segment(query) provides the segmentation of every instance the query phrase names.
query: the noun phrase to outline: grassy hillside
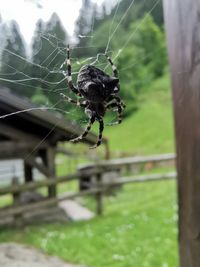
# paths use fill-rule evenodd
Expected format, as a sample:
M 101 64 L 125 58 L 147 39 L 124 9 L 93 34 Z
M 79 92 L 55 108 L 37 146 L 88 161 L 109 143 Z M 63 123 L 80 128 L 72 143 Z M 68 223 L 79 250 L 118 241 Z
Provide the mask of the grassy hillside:
M 173 152 L 174 150 L 173 122 L 172 117 L 172 107 L 170 86 L 169 77 L 170 76 L 166 75 L 165 76 L 156 81 L 151 85 L 149 89 L 141 93 L 138 105 L 139 109 L 132 116 L 127 119 L 125 119 L 121 125 L 113 126 L 106 127 L 105 132 L 105 136 L 109 138 L 111 150 L 118 151 L 129 152 L 133 154 L 149 154 Z M 131 103 L 126 103 L 127 105 L 131 105 Z

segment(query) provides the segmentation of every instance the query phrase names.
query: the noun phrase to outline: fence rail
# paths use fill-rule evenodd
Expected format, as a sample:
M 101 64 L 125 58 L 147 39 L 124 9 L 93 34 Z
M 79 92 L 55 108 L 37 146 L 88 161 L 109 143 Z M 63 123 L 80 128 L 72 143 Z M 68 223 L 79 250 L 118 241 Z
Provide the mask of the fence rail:
M 92 188 L 77 192 L 69 193 L 56 197 L 42 200 L 35 203 L 23 204 L 19 204 L 5 207 L 0 209 L 0 219 L 10 216 L 18 216 L 27 212 L 34 212 L 38 209 L 56 204 L 63 200 L 72 199 L 89 195 L 94 195 L 96 200 L 96 208 L 97 214 L 101 214 L 103 210 L 103 202 L 102 202 L 104 193 L 114 187 L 125 184 L 147 182 L 175 179 L 177 173 L 153 174 L 140 175 L 136 175 L 129 177 L 122 177 L 118 171 L 125 166 L 143 164 L 151 162 L 158 163 L 158 162 L 175 161 L 175 154 L 168 154 L 164 155 L 160 155 L 144 157 L 141 157 L 118 159 L 98 162 L 97 164 L 91 164 L 83 165 L 79 167 L 76 173 L 54 179 L 54 178 L 46 180 L 32 182 L 25 184 L 19 184 L 15 185 L 7 186 L 0 188 L 0 196 L 7 194 L 11 194 L 14 196 L 21 193 L 26 191 L 33 190 L 43 187 L 47 187 L 51 185 L 56 185 L 74 180 L 80 181 L 86 177 L 96 176 L 95 183 Z M 105 181 L 102 180 L 102 177 L 105 172 L 109 172 L 113 170 L 116 171 L 117 169 L 116 175 L 118 175 L 115 180 L 110 181 L 109 179 Z
M 85 173 L 89 175 L 95 174 L 96 173 L 100 173 L 111 170 L 118 170 L 123 168 L 132 166 L 141 165 L 148 163 L 156 164 L 164 162 L 169 162 L 173 161 L 174 162 L 176 158 L 176 155 L 171 153 L 172 154 L 167 154 L 148 156 L 141 156 L 125 158 L 116 159 L 106 160 L 99 161 L 91 164 L 83 164 L 79 166 L 79 171 L 82 173 L 86 172 Z

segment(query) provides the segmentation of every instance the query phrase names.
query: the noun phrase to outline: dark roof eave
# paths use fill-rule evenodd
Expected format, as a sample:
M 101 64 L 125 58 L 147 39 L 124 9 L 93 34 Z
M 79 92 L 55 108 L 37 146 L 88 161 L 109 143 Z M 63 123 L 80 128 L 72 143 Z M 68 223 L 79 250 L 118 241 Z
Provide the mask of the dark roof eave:
M 60 113 L 52 112 L 46 109 L 42 109 L 36 110 L 37 107 L 31 103 L 26 99 L 20 98 L 12 93 L 11 94 L 9 90 L 3 88 L 1 89 L 0 90 L 0 101 L 5 107 L 5 105 L 13 112 L 17 112 L 21 110 L 25 110 L 33 108 L 33 110 L 29 110 L 28 112 L 28 116 L 27 117 L 27 113 L 20 113 L 20 115 L 25 117 L 25 118 L 31 120 L 29 121 L 37 122 L 37 124 L 44 125 L 49 128 L 50 131 L 53 127 L 55 127 L 54 131 L 63 132 L 63 135 L 68 133 L 70 134 L 77 135 L 77 136 L 81 134 L 83 130 L 83 128 L 81 127 L 76 123 L 68 120 L 63 117 Z M 89 133 L 82 141 L 91 144 L 95 144 L 97 137 L 94 133 Z M 102 142 L 102 143 L 106 144 L 107 140 L 103 137 Z

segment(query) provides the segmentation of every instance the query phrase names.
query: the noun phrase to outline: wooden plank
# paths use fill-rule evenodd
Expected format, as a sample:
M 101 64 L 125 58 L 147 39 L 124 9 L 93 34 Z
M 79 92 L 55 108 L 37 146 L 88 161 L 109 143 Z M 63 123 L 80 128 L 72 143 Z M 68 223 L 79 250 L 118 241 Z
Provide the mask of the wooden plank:
M 101 185 L 105 187 L 110 186 L 123 185 L 133 183 L 137 183 L 152 182 L 156 181 L 171 180 L 176 179 L 177 175 L 175 172 L 169 172 L 171 173 L 159 174 L 142 175 L 126 177 L 121 177 L 114 180 L 114 182 L 105 182 Z
M 102 171 L 118 169 L 121 167 L 127 166 L 130 165 L 142 164 L 150 162 L 155 163 L 163 162 L 167 161 L 171 161 L 176 159 L 176 155 L 172 153 L 171 154 L 167 154 L 148 156 L 141 156 L 125 158 L 116 159 L 99 161 L 92 164 L 84 164 L 80 165 L 78 169 L 79 169 L 80 172 L 91 172 L 91 175 L 93 171 L 95 175 L 96 172 Z
M 75 173 L 70 175 L 59 177 L 56 179 L 48 179 L 39 181 L 31 182 L 27 184 L 23 184 L 15 186 L 8 186 L 1 188 L 0 189 L 0 195 L 11 194 L 19 192 L 23 192 L 51 185 L 56 184 L 67 182 L 74 180 L 78 180 L 80 178 L 78 173 Z M 176 176 L 176 174 L 172 172 L 173 173 L 159 174 L 141 175 L 125 178 L 125 177 L 114 180 L 114 183 L 109 183 L 109 181 L 100 185 L 115 185 L 116 181 L 116 185 L 121 184 L 131 183 L 138 182 L 154 181 L 166 179 L 174 179 Z
M 101 184 L 101 187 L 82 191 L 75 193 L 74 192 L 65 194 L 59 197 L 41 201 L 33 204 L 28 204 L 15 207 L 12 207 L 0 209 L 0 218 L 2 217 L 9 216 L 17 214 L 24 213 L 24 212 L 36 209 L 40 206 L 40 208 L 59 203 L 61 201 L 78 197 L 89 195 L 94 195 L 99 196 L 97 195 L 101 194 L 101 197 L 100 202 L 97 203 L 97 211 L 100 215 L 102 212 L 102 193 L 107 190 L 107 185 L 112 186 L 131 183 L 144 182 L 153 181 L 166 180 L 170 180 L 176 178 L 176 174 L 174 173 L 170 173 L 166 174 L 158 175 L 160 174 L 154 174 L 147 176 L 138 176 L 133 178 L 133 177 L 125 179 L 126 178 L 116 180 L 112 183 Z M 56 182 L 53 180 L 47 180 L 50 182 Z M 26 185 L 26 188 L 30 185 L 32 184 L 30 183 Z M 22 188 L 25 188 L 24 184 Z M 75 177 L 70 177 L 73 178 Z
M 101 190 L 96 188 L 96 189 L 85 190 L 85 191 L 74 193 L 68 193 L 64 194 L 61 196 L 60 197 L 47 199 L 36 203 L 22 205 L 20 206 L 13 206 L 5 209 L 0 209 L 0 219 L 9 216 L 21 214 L 26 212 L 30 212 L 32 210 L 49 206 L 57 204 L 62 201 L 70 199 L 73 199 L 78 197 L 82 197 L 88 195 L 94 195 L 96 194 Z
M 173 93 L 173 97 L 175 124 L 177 159 L 178 183 L 179 222 L 179 241 L 180 263 L 181 267 L 200 267 L 200 174 L 200 51 L 200 0 L 164 0 L 164 6 L 169 55 L 171 70 Z
M 46 179 L 44 180 L 31 182 L 27 184 L 23 184 L 12 186 L 7 186 L 0 188 L 0 195 L 11 194 L 19 192 L 23 192 L 27 191 L 32 190 L 43 187 L 66 182 L 78 179 L 78 175 L 77 173 L 69 175 L 59 177 L 56 179 Z
M 117 166 L 134 164 L 150 162 L 158 162 L 174 160 L 176 158 L 175 154 L 171 153 L 173 154 L 167 154 L 148 156 L 140 156 L 124 158 L 115 159 L 102 161 L 96 162 L 95 165 L 105 167 L 112 167 Z M 87 164 L 89 165 L 85 165 L 85 167 L 92 166 L 92 164 Z M 84 168 L 84 165 L 83 166 Z
M 32 141 L 28 140 L 30 141 L 1 141 L 0 144 L 1 153 L 0 154 L 0 159 L 11 158 L 22 158 L 33 150 L 38 143 L 38 141 L 36 142 L 35 143 L 33 139 Z M 40 147 L 40 149 L 44 149 L 47 145 L 46 144 L 42 144 Z
M 29 142 L 33 144 L 37 144 L 42 140 L 36 136 L 31 134 L 27 134 L 27 133 L 19 129 L 13 127 L 4 123 L 0 122 L 0 134 L 6 137 L 12 138 L 10 139 L 12 140 L 21 141 L 25 143 L 25 141 L 31 141 Z M 41 144 L 43 147 L 48 145 L 48 143 L 45 139 L 44 142 Z

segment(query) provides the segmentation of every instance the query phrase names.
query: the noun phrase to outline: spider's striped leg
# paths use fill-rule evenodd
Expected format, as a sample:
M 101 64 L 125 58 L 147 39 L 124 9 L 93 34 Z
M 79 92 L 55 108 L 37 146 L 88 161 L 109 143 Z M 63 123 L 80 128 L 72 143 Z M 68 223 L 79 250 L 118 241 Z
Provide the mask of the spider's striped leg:
M 118 119 L 118 121 L 111 123 L 106 124 L 110 126 L 120 124 L 122 121 L 122 114 L 123 106 L 122 108 L 121 104 L 115 103 L 110 103 L 112 104 L 108 104 L 106 108 L 108 109 L 111 108 L 117 107 Z
M 84 138 L 88 133 L 90 131 L 91 127 L 95 120 L 95 119 L 94 115 L 93 117 L 91 117 L 87 126 L 84 132 L 78 137 L 70 140 L 72 142 L 78 142 Z
M 121 108 L 124 109 L 126 107 L 124 103 L 121 101 L 120 97 L 119 97 L 115 95 L 111 95 L 107 101 L 108 103 L 112 101 L 112 100 L 116 100 L 116 103 L 119 105 L 121 105 Z
M 118 77 L 118 72 L 117 68 L 112 61 L 110 57 L 106 54 L 107 59 L 111 66 L 113 71 L 113 75 L 116 77 Z
M 69 87 L 76 95 L 81 96 L 80 92 L 78 90 L 74 85 L 72 80 L 71 69 L 70 53 L 69 44 L 67 47 L 67 58 L 66 62 L 67 66 L 67 76 L 68 74 L 67 79 L 68 85 Z
M 102 141 L 102 134 L 104 129 L 104 125 L 103 120 L 100 116 L 100 118 L 98 118 L 99 124 L 99 133 L 97 143 L 93 146 L 89 148 L 92 149 L 93 149 L 98 147 L 98 145 L 99 147 Z
M 71 98 L 62 93 L 60 93 L 61 97 L 64 98 L 67 102 L 77 105 L 77 106 L 86 107 L 86 105 L 87 105 L 85 101 L 84 102 L 80 102 L 76 100 L 74 100 Z

